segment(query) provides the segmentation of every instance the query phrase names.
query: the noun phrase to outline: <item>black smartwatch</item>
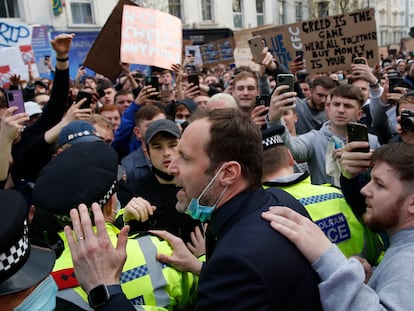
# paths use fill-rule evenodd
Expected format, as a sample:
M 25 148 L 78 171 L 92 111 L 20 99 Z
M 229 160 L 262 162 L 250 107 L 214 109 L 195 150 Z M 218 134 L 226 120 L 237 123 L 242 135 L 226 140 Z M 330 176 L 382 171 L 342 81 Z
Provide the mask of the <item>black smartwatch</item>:
M 89 292 L 88 297 L 88 301 L 90 306 L 94 309 L 104 305 L 109 301 L 111 296 L 122 292 L 122 288 L 119 284 L 116 284 L 112 285 L 99 285 L 94 288 Z

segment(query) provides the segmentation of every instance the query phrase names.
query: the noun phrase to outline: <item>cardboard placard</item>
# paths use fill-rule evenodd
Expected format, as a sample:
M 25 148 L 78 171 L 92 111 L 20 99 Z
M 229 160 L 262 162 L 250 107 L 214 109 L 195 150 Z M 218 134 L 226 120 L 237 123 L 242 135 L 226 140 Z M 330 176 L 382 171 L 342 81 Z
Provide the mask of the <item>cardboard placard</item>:
M 303 50 L 306 63 L 306 68 L 309 73 L 313 73 L 328 72 L 340 70 L 347 70 L 355 57 L 365 57 L 372 68 L 379 62 L 377 37 L 375 17 L 375 13 L 373 8 L 368 8 L 349 13 L 332 16 L 286 25 L 273 27 L 273 28 L 253 32 L 254 35 L 260 35 L 265 41 L 267 46 L 273 50 L 275 58 L 281 63 L 287 67 L 289 63 L 294 59 L 296 50 Z
M 208 68 L 216 66 L 221 63 L 226 64 L 234 63 L 234 58 L 233 54 L 235 43 L 233 37 L 212 41 L 208 43 L 204 44 L 200 46 L 200 50 L 203 67 Z
M 137 5 L 129 0 L 120 0 L 110 15 L 86 57 L 83 63 L 83 65 L 98 73 L 99 73 L 113 80 L 117 78 L 122 71 L 122 69 L 119 63 L 120 61 L 121 30 L 123 5 Z
M 123 11 L 121 37 L 121 61 L 126 63 L 135 64 L 143 64 L 155 66 L 167 69 L 170 69 L 173 64 L 181 63 L 182 51 L 182 23 L 180 19 L 172 15 L 154 9 L 125 5 Z

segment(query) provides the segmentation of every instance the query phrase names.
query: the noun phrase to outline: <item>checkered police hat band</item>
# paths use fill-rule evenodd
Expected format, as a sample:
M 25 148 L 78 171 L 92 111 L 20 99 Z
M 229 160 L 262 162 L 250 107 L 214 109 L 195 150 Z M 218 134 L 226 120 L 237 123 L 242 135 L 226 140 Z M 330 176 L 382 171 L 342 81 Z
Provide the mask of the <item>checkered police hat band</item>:
M 68 142 L 69 142 L 76 138 L 86 136 L 94 135 L 95 134 L 87 130 L 82 131 L 77 133 L 72 133 L 67 136 L 67 138 Z
M 13 245 L 5 252 L 0 254 L 0 273 L 6 272 L 21 262 L 29 253 L 29 245 L 28 230 L 27 219 L 24 223 L 24 232 L 22 237 Z
M 275 146 L 282 145 L 284 144 L 283 140 L 280 135 L 276 134 L 277 135 L 274 135 L 262 140 L 262 145 L 264 150 L 270 149 L 271 148 Z

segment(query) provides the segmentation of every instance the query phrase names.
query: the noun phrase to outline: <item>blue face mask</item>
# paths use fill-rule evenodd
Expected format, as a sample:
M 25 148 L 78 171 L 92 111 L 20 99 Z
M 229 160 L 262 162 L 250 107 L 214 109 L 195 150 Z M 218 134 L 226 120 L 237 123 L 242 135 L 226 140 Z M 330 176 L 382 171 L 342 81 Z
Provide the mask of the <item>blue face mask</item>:
M 225 187 L 223 191 L 219 197 L 216 201 L 212 206 L 202 205 L 200 203 L 201 198 L 211 186 L 214 182 L 221 171 L 224 165 L 217 171 L 217 172 L 210 181 L 202 192 L 198 198 L 192 198 L 186 210 L 186 214 L 189 214 L 192 218 L 196 220 L 200 220 L 201 222 L 205 222 L 211 219 L 213 213 L 218 203 L 219 203 L 228 187 Z
M 338 80 L 342 81 L 344 78 L 343 74 L 337 74 Z
M 36 288 L 20 305 L 13 309 L 15 311 L 41 310 L 44 311 L 51 311 L 55 310 L 56 304 L 56 295 L 58 288 L 53 278 L 50 275 L 40 283 Z
M 175 123 L 181 125 L 185 122 L 187 121 L 184 119 L 175 119 Z

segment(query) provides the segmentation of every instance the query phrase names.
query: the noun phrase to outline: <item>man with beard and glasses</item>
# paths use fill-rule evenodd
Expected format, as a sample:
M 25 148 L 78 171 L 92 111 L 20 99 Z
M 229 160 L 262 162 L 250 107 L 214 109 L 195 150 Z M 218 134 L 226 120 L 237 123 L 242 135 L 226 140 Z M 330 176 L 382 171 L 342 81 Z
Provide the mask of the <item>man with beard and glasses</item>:
M 378 231 L 386 231 L 390 237 L 390 245 L 380 263 L 369 278 L 367 285 L 364 284 L 365 275 L 364 268 L 368 278 L 370 271 L 369 266 L 363 267 L 356 258 L 346 259 L 336 246 L 331 243 L 317 225 L 288 208 L 277 206 L 271 207 L 263 216 L 275 230 L 284 235 L 293 242 L 309 261 L 322 280 L 319 286 L 321 300 L 324 310 L 410 310 L 414 304 L 414 297 L 412 293 L 414 282 L 412 276 L 414 272 L 414 267 L 411 263 L 414 258 L 414 145 L 403 143 L 396 143 L 383 146 L 374 151 L 372 162 L 371 181 L 361 189 L 361 193 L 365 196 L 367 208 L 362 218 L 365 223 L 370 229 Z

